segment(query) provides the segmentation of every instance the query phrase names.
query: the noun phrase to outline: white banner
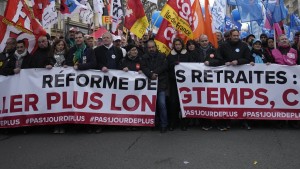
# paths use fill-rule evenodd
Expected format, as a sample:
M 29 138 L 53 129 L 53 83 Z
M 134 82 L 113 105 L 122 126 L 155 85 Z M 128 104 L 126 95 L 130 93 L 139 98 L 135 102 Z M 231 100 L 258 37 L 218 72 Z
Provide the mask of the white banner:
M 273 65 L 258 64 L 254 65 L 209 67 L 203 64 L 189 63 L 181 63 L 176 67 L 177 85 L 181 104 L 181 108 L 184 117 L 195 118 L 237 119 L 256 119 L 279 120 L 300 120 L 300 73 L 300 66 L 287 66 L 272 64 Z
M 15 127 L 35 125 L 46 125 L 70 123 L 110 125 L 154 126 L 154 121 L 156 102 L 157 81 L 149 81 L 146 76 L 133 72 L 127 72 L 110 70 L 107 74 L 97 71 L 76 71 L 72 68 L 53 68 L 52 70 L 42 69 L 23 69 L 20 74 L 12 76 L 0 76 L 0 128 L 9 127 Z

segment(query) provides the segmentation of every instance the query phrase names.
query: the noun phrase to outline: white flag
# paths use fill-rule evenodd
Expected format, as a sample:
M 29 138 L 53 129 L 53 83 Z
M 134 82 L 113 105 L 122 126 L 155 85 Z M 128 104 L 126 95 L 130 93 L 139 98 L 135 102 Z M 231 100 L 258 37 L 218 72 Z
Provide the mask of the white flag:
M 58 16 L 55 4 L 55 1 L 54 0 L 50 0 L 50 4 L 44 8 L 42 16 L 42 24 L 44 28 L 49 28 L 54 24 L 58 22 Z
M 123 12 L 121 4 L 121 1 L 119 0 L 112 0 L 111 7 L 110 16 L 112 16 L 112 31 L 113 33 L 116 32 L 117 27 L 120 22 L 121 24 L 121 20 L 123 16 Z
M 157 0 L 147 0 L 150 2 L 157 4 Z
M 102 22 L 103 8 L 105 7 L 104 4 L 103 0 L 93 0 L 94 12 L 98 14 L 99 25 L 100 23 L 101 27 L 103 23 Z
M 221 26 L 224 24 L 225 20 L 226 9 L 227 1 L 221 0 L 215 0 L 211 11 L 212 19 L 212 23 L 214 32 L 218 30 L 221 30 Z
M 82 5 L 86 6 L 86 9 L 81 9 L 79 15 L 82 20 L 82 22 L 87 24 L 91 24 L 93 23 L 93 19 L 92 19 L 94 15 L 93 12 L 93 11 L 88 1 L 89 0 L 79 0 L 79 1 Z

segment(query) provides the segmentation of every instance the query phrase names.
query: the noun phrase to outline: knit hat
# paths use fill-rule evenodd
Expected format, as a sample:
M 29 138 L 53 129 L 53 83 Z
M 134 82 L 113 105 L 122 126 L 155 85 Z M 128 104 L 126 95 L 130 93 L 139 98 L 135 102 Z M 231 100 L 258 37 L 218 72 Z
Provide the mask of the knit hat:
M 131 44 L 125 47 L 125 48 L 128 53 L 132 48 L 136 47 L 137 46 Z

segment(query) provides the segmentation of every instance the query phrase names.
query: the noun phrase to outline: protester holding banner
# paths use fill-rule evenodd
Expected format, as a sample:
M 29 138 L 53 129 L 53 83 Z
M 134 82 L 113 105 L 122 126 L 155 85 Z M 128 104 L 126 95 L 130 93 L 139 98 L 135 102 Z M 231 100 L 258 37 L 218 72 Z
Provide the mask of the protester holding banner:
M 268 65 L 272 63 L 274 63 L 274 58 L 268 54 L 264 49 L 263 51 L 262 45 L 262 41 L 258 39 L 255 39 L 252 44 L 251 57 L 252 55 L 250 64 L 253 66 L 257 63 L 259 64 L 262 63 L 266 63 Z
M 45 68 L 47 64 L 48 60 L 48 58 L 51 47 L 48 40 L 46 36 L 40 36 L 38 39 L 38 48 L 33 54 L 33 55 L 30 60 L 30 68 Z
M 67 57 L 66 62 L 68 66 L 74 66 L 72 67 L 76 70 L 82 70 L 95 69 L 96 65 L 95 56 L 93 49 L 90 48 L 86 46 L 86 45 L 84 42 L 84 36 L 82 32 L 79 31 L 75 33 L 75 41 L 76 45 L 71 48 L 69 52 Z
M 176 126 L 176 122 L 180 121 L 180 125 L 182 130 L 185 131 L 187 128 L 186 119 L 180 118 L 178 117 L 181 117 L 180 110 L 180 106 L 178 93 L 176 81 L 175 71 L 174 67 L 180 63 L 183 62 L 190 62 L 191 60 L 190 56 L 185 47 L 183 40 L 179 38 L 175 38 L 173 41 L 173 48 L 170 54 L 169 54 L 167 58 L 168 62 L 169 80 L 169 92 L 170 108 L 168 112 L 169 116 L 169 131 L 173 131 Z
M 219 52 L 220 56 L 224 59 L 226 67 L 227 66 L 233 65 L 232 66 L 247 64 L 250 63 L 251 58 L 250 55 L 250 51 L 246 44 L 239 39 L 239 31 L 235 29 L 234 29 L 230 31 L 230 40 L 226 43 L 225 43 L 219 48 Z
M 68 49 L 67 45 L 65 41 L 61 39 L 59 39 L 55 41 L 54 42 L 49 54 L 48 63 L 46 66 L 46 68 L 51 69 L 53 67 L 62 67 L 62 66 L 66 67 L 66 59 L 68 55 Z
M 248 64 L 250 63 L 251 59 L 250 51 L 246 43 L 242 42 L 239 37 L 240 35 L 238 30 L 236 29 L 232 29 L 230 32 L 230 39 L 220 47 L 219 47 L 218 51 L 221 57 L 224 59 L 226 67 L 227 66 L 235 66 L 239 65 Z M 248 129 L 252 129 L 251 128 L 248 124 L 247 121 L 243 121 L 243 125 Z M 223 127 L 224 123 L 223 125 L 220 127 Z
M 19 40 L 18 42 L 17 40 L 16 50 L 14 54 L 15 55 L 10 55 L 7 59 L 7 61 L 4 66 L 0 71 L 0 75 L 12 75 L 20 73 L 20 69 L 24 69 L 29 67 L 29 61 L 31 56 L 28 52 L 26 47 L 25 46 L 25 41 L 21 40 Z
M 113 39 L 112 34 L 111 34 L 108 32 L 105 33 L 104 33 L 102 37 L 103 39 L 103 45 L 96 48 L 94 49 L 95 53 L 97 65 L 97 69 L 103 71 L 103 72 L 107 72 L 110 69 L 119 69 L 120 63 L 123 57 L 123 54 L 121 49 L 117 47 L 113 46 Z
M 212 45 L 210 41 L 209 43 L 208 36 L 206 35 L 201 35 L 199 39 L 200 46 L 199 47 L 200 54 L 195 62 L 202 63 L 203 63 L 207 66 L 219 66 L 224 64 L 223 59 L 217 52 L 217 50 Z
M 152 39 L 147 42 L 147 48 L 148 52 L 142 57 L 141 66 L 143 72 L 149 79 L 154 80 L 158 79 L 157 103 L 157 108 L 158 112 L 156 112 L 156 119 L 159 119 L 160 129 L 161 133 L 165 133 L 167 131 L 168 121 L 167 111 L 166 104 L 166 94 L 168 83 L 168 71 L 167 73 L 168 65 L 166 60 L 166 56 L 158 51 L 155 43 Z M 156 123 L 157 125 L 157 120 Z
M 6 42 L 6 45 L 4 49 L 0 55 L 0 72 L 1 70 L 4 66 L 5 66 L 8 61 L 8 59 L 14 55 L 16 48 L 16 39 L 14 38 L 8 38 Z
M 140 65 L 141 63 L 141 58 L 138 53 L 137 47 L 134 45 L 128 45 L 126 48 L 127 53 L 126 57 L 125 57 L 122 59 L 120 69 L 126 72 L 129 71 L 136 71 L 140 73 L 140 74 L 142 73 Z
M 293 49 L 290 45 L 290 43 L 286 35 L 284 34 L 283 34 L 278 37 L 278 48 L 272 50 L 272 54 L 275 60 L 275 63 L 283 65 L 297 65 L 298 57 L 298 55 L 297 50 Z

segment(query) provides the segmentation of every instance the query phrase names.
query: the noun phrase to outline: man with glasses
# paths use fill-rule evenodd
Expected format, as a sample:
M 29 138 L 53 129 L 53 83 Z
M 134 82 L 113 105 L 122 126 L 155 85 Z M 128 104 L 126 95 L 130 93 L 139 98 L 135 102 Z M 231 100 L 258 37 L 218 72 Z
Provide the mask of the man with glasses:
M 29 68 L 29 60 L 31 56 L 27 50 L 27 49 L 25 46 L 25 41 L 23 40 L 18 40 L 16 46 L 16 50 L 14 54 L 8 57 L 7 62 L 3 68 L 0 72 L 1 75 L 12 75 L 20 73 L 21 68 L 22 69 Z
M 14 38 L 8 38 L 6 42 L 6 45 L 3 52 L 0 55 L 0 72 L 2 68 L 6 65 L 8 58 L 11 58 L 9 57 L 13 56 L 14 53 L 16 49 L 16 39 Z

